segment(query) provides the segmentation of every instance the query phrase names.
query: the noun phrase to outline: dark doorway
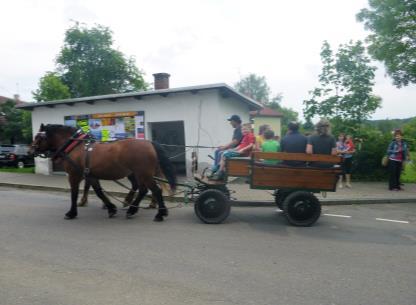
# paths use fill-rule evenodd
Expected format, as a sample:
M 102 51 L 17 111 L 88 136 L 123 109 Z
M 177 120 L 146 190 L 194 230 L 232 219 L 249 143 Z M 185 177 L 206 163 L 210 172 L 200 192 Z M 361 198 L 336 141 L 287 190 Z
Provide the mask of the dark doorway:
M 152 136 L 152 140 L 161 144 L 166 144 L 164 147 L 166 151 L 169 158 L 174 165 L 176 169 L 177 174 L 182 175 L 186 175 L 186 167 L 185 142 L 184 121 L 173 121 L 171 122 L 154 122 L 150 123 L 151 132 Z M 179 145 L 177 146 L 168 146 L 170 145 Z

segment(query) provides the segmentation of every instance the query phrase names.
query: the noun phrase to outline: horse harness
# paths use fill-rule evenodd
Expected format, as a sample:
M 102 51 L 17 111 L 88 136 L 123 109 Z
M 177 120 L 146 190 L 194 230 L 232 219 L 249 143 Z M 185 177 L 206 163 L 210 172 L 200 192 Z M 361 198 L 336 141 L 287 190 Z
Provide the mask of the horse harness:
M 52 161 L 61 158 L 69 162 L 78 172 L 83 174 L 84 178 L 90 177 L 90 164 L 91 154 L 95 141 L 90 135 L 85 133 L 81 130 L 77 130 L 60 148 L 59 147 L 52 157 Z M 84 166 L 84 170 L 81 169 L 79 165 L 74 162 L 69 156 L 70 152 L 74 150 L 81 142 L 85 142 L 84 149 L 86 153 Z

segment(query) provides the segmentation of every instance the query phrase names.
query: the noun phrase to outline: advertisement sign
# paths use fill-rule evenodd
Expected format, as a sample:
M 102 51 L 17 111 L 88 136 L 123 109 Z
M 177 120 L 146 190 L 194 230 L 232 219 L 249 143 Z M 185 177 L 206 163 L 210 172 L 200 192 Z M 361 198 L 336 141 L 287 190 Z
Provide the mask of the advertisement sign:
M 144 111 L 140 111 L 136 112 L 116 112 L 95 114 L 81 115 L 65 116 L 64 120 L 64 124 L 72 127 L 81 128 L 84 132 L 89 133 L 95 138 L 100 141 L 113 141 L 119 139 L 132 138 L 141 139 L 145 139 L 144 118 Z

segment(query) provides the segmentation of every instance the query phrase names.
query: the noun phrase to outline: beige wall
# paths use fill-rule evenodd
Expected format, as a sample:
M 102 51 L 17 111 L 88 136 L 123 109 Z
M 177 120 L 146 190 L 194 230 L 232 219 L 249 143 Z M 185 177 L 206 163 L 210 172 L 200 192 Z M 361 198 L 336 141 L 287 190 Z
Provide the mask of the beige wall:
M 259 126 L 260 126 L 264 124 L 270 125 L 276 136 L 282 137 L 281 136 L 281 118 L 279 117 L 255 117 L 254 120 L 254 131 L 256 136 L 258 134 Z

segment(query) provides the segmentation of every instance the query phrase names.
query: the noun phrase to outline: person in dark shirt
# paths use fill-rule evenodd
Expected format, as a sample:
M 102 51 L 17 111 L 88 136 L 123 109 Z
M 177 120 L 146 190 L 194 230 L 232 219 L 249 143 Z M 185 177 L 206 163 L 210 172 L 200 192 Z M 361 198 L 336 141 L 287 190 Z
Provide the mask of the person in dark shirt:
M 214 159 L 214 164 L 212 167 L 212 173 L 216 172 L 219 168 L 220 160 L 221 162 L 222 153 L 226 150 L 237 147 L 240 143 L 243 137 L 243 135 L 241 125 L 242 122 L 240 116 L 234 114 L 231 117 L 227 118 L 234 130 L 232 138 L 232 141 L 227 144 L 219 146 L 215 152 Z
M 335 155 L 337 154 L 335 138 L 330 134 L 330 122 L 322 118 L 316 125 L 315 130 L 316 128 L 316 133 L 310 136 L 309 135 L 306 151 L 309 154 L 318 154 Z M 318 162 L 311 162 L 310 165 L 316 167 L 328 168 L 334 166 L 330 163 Z
M 288 125 L 288 132 L 281 141 L 280 146 L 282 152 L 293 153 L 305 153 L 307 144 L 307 138 L 303 135 L 299 133 L 299 124 L 296 122 L 290 122 Z M 300 161 L 284 161 L 282 164 L 290 166 L 304 166 L 306 162 Z

